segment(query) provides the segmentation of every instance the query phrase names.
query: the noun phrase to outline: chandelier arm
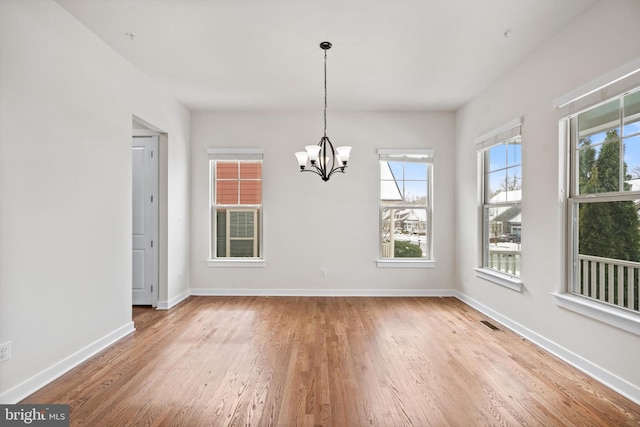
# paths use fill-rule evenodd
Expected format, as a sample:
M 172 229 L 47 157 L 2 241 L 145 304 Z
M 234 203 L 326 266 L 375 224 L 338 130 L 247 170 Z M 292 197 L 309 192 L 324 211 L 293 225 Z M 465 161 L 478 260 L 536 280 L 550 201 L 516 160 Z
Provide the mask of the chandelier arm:
M 322 155 L 322 159 L 324 160 L 324 164 L 320 161 L 320 169 L 323 170 L 323 174 L 328 178 L 327 171 L 332 171 L 335 167 L 335 161 L 336 153 L 332 143 L 329 138 L 325 136 L 321 139 L 320 143 Z M 331 157 L 331 164 L 328 163 L 327 148 L 329 148 Z
M 335 168 L 331 171 L 327 177 L 327 179 L 331 177 L 333 174 L 337 172 L 346 173 L 344 170 L 344 168 L 347 166 L 342 166 Z
M 314 169 L 308 169 L 306 168 L 299 171 L 302 172 L 311 172 L 316 174 L 322 177 L 324 176 L 322 174 L 318 172 L 317 168 L 314 165 Z

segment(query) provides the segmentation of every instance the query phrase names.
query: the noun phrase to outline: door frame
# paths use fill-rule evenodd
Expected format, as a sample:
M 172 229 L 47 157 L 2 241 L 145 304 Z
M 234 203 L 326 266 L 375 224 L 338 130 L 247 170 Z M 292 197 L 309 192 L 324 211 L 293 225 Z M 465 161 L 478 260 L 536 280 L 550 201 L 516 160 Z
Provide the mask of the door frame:
M 132 114 L 132 137 L 139 136 L 159 136 L 158 159 L 158 177 L 159 181 L 158 190 L 158 246 L 158 267 L 156 303 L 157 303 L 156 309 L 165 310 L 169 308 L 168 295 L 169 295 L 168 276 L 168 184 L 168 168 L 169 136 L 167 132 L 138 116 Z

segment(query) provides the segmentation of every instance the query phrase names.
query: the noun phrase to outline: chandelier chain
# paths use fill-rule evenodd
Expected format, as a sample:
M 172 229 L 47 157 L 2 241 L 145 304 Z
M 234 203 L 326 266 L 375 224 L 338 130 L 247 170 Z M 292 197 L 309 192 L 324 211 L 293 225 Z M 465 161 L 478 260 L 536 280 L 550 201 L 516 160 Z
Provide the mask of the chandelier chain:
M 327 51 L 325 48 L 324 53 L 324 137 L 326 137 L 326 130 L 327 126 L 326 123 L 327 101 Z

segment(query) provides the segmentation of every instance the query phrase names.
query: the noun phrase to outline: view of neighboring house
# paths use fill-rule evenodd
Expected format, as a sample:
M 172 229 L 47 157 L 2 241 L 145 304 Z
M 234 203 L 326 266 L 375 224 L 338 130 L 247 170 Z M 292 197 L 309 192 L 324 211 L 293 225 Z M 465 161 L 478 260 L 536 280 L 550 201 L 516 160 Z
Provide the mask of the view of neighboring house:
M 502 238 L 518 243 L 520 242 L 521 230 L 521 207 L 519 206 L 504 206 L 496 208 L 492 211 L 497 214 L 490 220 L 490 228 L 489 230 L 491 241 L 496 242 Z M 518 190 L 500 191 L 491 198 L 491 203 L 502 203 L 521 200 L 522 189 L 516 189 Z
M 426 213 L 425 209 L 407 209 L 403 210 L 395 211 L 395 216 L 396 230 L 403 232 L 414 234 L 425 234 L 427 222 Z

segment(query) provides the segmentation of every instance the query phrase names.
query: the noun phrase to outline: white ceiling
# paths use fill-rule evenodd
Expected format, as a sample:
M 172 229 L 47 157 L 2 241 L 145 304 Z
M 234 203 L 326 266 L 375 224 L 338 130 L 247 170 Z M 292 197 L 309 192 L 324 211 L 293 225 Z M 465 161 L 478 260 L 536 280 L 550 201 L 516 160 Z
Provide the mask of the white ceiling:
M 593 0 L 56 0 L 69 12 L 116 51 L 193 110 L 321 110 L 323 105 L 323 52 L 318 43 L 328 39 L 334 46 L 328 52 L 328 109 L 333 110 L 455 110 L 529 54 L 592 4 Z M 136 35 L 131 40 L 127 33 Z

